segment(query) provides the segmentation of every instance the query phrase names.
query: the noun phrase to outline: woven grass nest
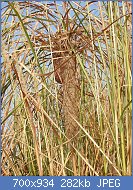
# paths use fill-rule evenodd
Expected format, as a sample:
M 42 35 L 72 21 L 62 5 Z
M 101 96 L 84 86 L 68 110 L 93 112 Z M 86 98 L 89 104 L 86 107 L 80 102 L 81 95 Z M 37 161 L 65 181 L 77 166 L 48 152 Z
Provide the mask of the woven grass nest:
M 80 52 L 80 47 L 81 49 L 84 44 L 84 40 L 82 32 L 82 28 L 80 28 L 72 32 L 62 31 L 58 32 L 51 38 L 52 42 L 52 49 L 53 61 L 55 77 L 56 82 L 62 84 L 63 92 L 62 96 L 63 102 L 63 111 L 65 120 L 64 122 L 64 126 L 66 130 L 66 134 L 68 138 L 72 138 L 77 135 L 79 131 L 79 127 L 76 121 L 80 120 L 79 119 L 79 104 L 80 100 L 79 91 L 79 79 L 78 81 L 79 73 L 79 66 L 76 57 L 76 52 Z
M 52 44 L 52 52 L 53 62 L 55 74 L 55 79 L 58 83 L 62 84 L 64 79 L 63 79 L 64 77 L 63 76 L 64 70 L 68 61 L 71 59 L 75 59 L 75 52 L 79 51 L 80 53 L 80 49 L 84 44 L 83 28 L 81 26 L 80 28 L 71 32 L 63 31 L 56 32 L 51 38 Z

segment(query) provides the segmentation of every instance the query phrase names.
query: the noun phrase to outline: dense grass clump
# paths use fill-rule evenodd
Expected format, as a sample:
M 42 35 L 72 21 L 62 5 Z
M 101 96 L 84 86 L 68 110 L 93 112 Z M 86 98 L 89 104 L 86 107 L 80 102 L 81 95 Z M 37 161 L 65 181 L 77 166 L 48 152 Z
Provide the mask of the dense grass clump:
M 132 122 L 131 118 L 132 114 L 132 64 L 132 54 L 131 50 L 132 38 L 131 34 L 132 30 L 132 17 L 131 2 L 105 1 L 107 2 L 79 1 L 71 2 L 57 1 L 49 2 L 24 1 L 20 2 L 14 2 L 2 3 L 2 93 L 2 175 L 41 175 L 54 175 L 58 176 L 65 175 L 91 176 L 96 175 L 131 175 L 132 145 Z

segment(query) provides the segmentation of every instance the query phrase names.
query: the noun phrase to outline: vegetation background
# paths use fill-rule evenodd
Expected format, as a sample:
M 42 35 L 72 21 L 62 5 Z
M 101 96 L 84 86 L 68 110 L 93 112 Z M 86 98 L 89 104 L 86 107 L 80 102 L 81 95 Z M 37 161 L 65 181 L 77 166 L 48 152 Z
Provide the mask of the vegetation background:
M 131 118 L 132 114 L 132 91 L 131 87 L 132 83 L 132 65 L 131 67 L 132 54 L 131 50 L 132 44 L 132 13 L 130 1 L 85 1 L 44 1 L 40 2 L 34 1 L 22 1 L 18 2 L 2 2 L 2 61 L 1 65 L 2 71 L 2 166 L 2 175 L 10 176 L 15 175 L 41 175 L 53 175 L 57 176 L 66 175 L 84 176 L 115 175 L 131 175 L 132 151 L 132 122 Z

